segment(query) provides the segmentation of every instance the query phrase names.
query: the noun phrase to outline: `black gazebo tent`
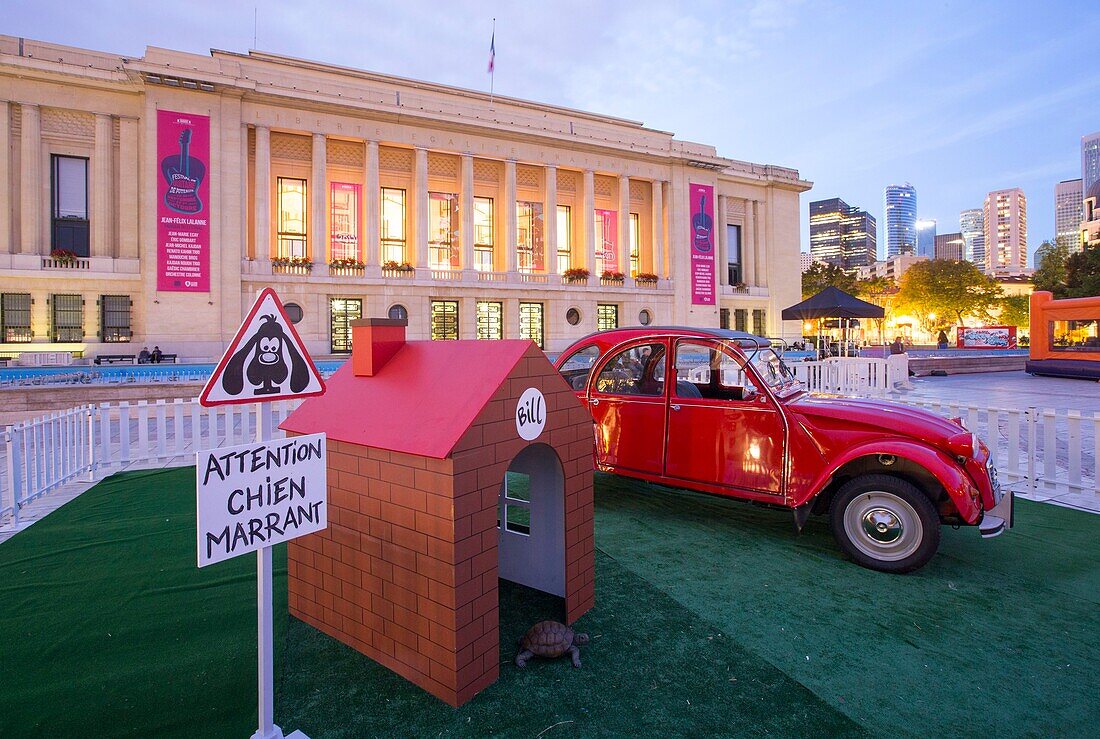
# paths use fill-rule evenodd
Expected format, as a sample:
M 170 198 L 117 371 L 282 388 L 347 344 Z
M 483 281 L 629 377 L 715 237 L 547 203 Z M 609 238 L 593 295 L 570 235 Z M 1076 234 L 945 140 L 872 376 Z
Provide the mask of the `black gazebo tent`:
M 884 308 L 859 299 L 833 286 L 829 286 L 817 294 L 783 310 L 782 315 L 783 320 L 797 320 L 804 321 L 831 318 L 851 319 L 862 318 L 882 319 L 885 315 Z

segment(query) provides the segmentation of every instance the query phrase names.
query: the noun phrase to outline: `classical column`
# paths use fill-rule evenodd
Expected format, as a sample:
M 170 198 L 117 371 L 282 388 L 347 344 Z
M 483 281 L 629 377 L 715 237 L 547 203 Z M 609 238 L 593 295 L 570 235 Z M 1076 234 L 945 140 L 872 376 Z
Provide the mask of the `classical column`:
M 760 201 L 753 201 L 755 227 L 754 232 L 757 284 L 763 287 L 770 288 L 768 258 L 767 260 L 766 202 Z
M 556 212 L 557 202 L 557 167 L 549 164 L 545 169 L 544 204 L 543 210 L 544 228 L 544 240 L 546 271 L 550 274 L 558 273 L 558 261 L 557 257 L 558 245 L 557 222 Z
M 365 179 L 364 206 L 364 240 L 365 264 L 369 266 L 378 266 L 380 262 L 381 249 L 380 244 L 380 209 L 381 199 L 379 165 L 379 146 L 378 141 L 366 141 L 365 150 L 364 175 Z
M 39 106 L 31 104 L 21 104 L 22 119 L 20 157 L 20 245 L 19 252 L 25 254 L 39 254 L 39 218 L 42 210 L 41 195 L 41 139 Z
M 424 148 L 415 148 L 414 194 L 414 220 L 413 239 L 415 254 L 414 266 L 425 269 L 428 265 L 428 248 L 427 244 L 429 227 L 428 210 L 428 151 Z
M 11 226 L 13 218 L 13 211 L 11 205 L 10 136 L 10 103 L 5 100 L 0 100 L 0 254 L 7 254 L 11 252 Z
M 327 237 L 327 153 L 326 138 L 324 134 L 316 133 L 313 135 L 312 158 L 312 190 L 309 231 L 310 249 L 309 257 L 312 261 L 328 262 Z
M 745 213 L 742 237 L 742 263 L 744 275 L 743 280 L 748 286 L 756 286 L 755 232 L 754 211 L 754 201 L 745 201 Z
M 95 257 L 114 257 L 114 250 L 110 240 L 111 228 L 111 182 L 113 142 L 113 123 L 110 115 L 96 113 L 95 121 L 90 194 L 91 213 L 90 218 L 90 229 L 91 233 L 90 254 Z
M 119 120 L 120 131 L 119 162 L 118 255 L 121 258 L 135 259 L 139 257 L 139 177 L 138 165 L 139 151 L 139 121 L 135 118 L 124 117 Z
M 505 196 L 504 210 L 505 226 L 504 232 L 505 262 L 505 271 L 509 273 L 517 272 L 517 213 L 516 208 L 517 186 L 517 170 L 515 160 L 505 160 Z
M 632 277 L 630 266 L 630 253 L 631 249 L 630 238 L 630 178 L 625 175 L 620 175 L 618 179 L 618 208 L 619 212 L 618 235 L 618 270 L 628 278 Z
M 728 268 L 729 258 L 728 230 L 726 225 L 728 197 L 720 194 L 717 199 L 717 204 L 714 222 L 714 228 L 718 231 L 716 240 L 717 248 L 716 269 L 718 273 L 718 285 L 729 285 L 729 272 Z
M 596 247 L 594 235 L 595 223 L 594 212 L 595 208 L 594 171 L 586 169 L 583 174 L 583 205 L 582 222 L 583 226 L 581 244 L 584 250 L 585 258 L 584 267 L 590 271 L 590 281 L 598 283 L 599 276 L 596 272 Z
M 270 199 L 271 195 L 270 166 L 270 129 L 264 126 L 255 126 L 255 161 L 253 191 L 254 213 L 254 258 L 262 260 L 270 259 L 272 252 L 270 235 L 272 222 Z
M 462 266 L 464 270 L 471 270 L 475 269 L 474 230 L 474 163 L 472 154 L 465 153 L 461 157 L 461 163 L 460 226 L 459 240 L 462 253 Z
M 663 195 L 664 183 L 655 180 L 651 185 L 651 193 L 652 213 L 651 218 L 653 238 L 652 243 L 652 271 L 660 277 L 666 277 L 666 272 L 664 266 L 664 249 L 665 239 Z

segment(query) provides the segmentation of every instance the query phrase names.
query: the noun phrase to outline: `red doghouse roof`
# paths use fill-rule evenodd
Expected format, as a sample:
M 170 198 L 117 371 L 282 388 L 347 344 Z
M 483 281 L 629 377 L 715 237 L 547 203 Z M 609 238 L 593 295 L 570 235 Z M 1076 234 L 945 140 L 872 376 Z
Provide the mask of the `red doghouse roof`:
M 279 426 L 284 430 L 304 434 L 325 432 L 330 439 L 382 449 L 437 458 L 446 458 L 474 420 L 533 344 L 527 340 L 500 340 L 496 341 L 409 341 L 373 376 L 355 376 L 350 360 L 327 381 L 327 392 L 322 396 L 307 399 Z

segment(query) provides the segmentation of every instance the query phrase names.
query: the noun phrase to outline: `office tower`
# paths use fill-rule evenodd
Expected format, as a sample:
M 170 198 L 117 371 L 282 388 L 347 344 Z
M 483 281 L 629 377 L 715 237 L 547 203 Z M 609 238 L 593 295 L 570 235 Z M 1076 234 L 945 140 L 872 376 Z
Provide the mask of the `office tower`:
M 957 261 L 962 261 L 966 259 L 966 244 L 962 232 L 955 233 L 937 234 L 934 241 L 934 251 L 933 258 Z
M 1088 193 L 1095 182 L 1100 181 L 1100 131 L 1081 137 L 1081 163 L 1082 193 Z
M 902 185 L 891 185 L 886 187 L 884 191 L 885 247 L 885 256 L 890 257 L 906 254 L 916 254 L 916 192 L 912 185 L 906 183 Z
M 1079 251 L 1081 247 L 1080 226 L 1083 215 L 1083 179 L 1078 179 L 1063 181 L 1057 184 L 1055 190 L 1055 204 L 1056 210 L 1055 233 L 1056 239 L 1060 239 L 1073 251 Z
M 916 254 L 930 259 L 934 257 L 935 241 L 936 237 L 937 223 L 935 220 L 918 220 L 916 223 L 917 243 Z
M 984 213 L 982 209 L 970 209 L 960 212 L 960 231 L 964 239 L 965 249 L 964 259 L 971 261 L 980 268 L 984 268 L 985 256 Z
M 854 206 L 850 206 L 839 197 L 810 203 L 810 253 L 815 260 L 831 264 L 849 272 L 874 261 L 877 255 L 876 223 L 874 217 Z
M 1022 190 L 1017 188 L 989 192 L 985 201 L 984 213 L 986 252 L 984 271 L 991 274 L 1008 274 L 1021 272 L 1027 268 L 1027 241 L 1026 198 Z

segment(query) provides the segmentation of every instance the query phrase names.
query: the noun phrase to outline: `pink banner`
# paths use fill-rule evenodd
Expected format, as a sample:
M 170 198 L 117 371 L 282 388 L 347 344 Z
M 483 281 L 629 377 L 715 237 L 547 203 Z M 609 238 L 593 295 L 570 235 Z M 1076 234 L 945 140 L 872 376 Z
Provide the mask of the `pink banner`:
M 158 110 L 157 158 L 161 175 L 158 179 L 157 220 L 158 255 L 157 287 L 158 291 L 210 292 L 209 204 L 208 166 L 210 149 L 209 134 L 209 118 L 205 116 Z
M 330 259 L 361 259 L 359 238 L 361 186 L 356 183 L 330 182 Z
M 691 216 L 691 270 L 692 304 L 701 305 L 715 305 L 715 243 L 714 214 L 714 186 L 691 183 L 689 187 L 689 204 Z
M 597 257 L 602 264 L 602 271 L 615 272 L 619 271 L 618 264 L 618 235 L 617 212 L 612 210 L 596 209 L 596 241 Z

